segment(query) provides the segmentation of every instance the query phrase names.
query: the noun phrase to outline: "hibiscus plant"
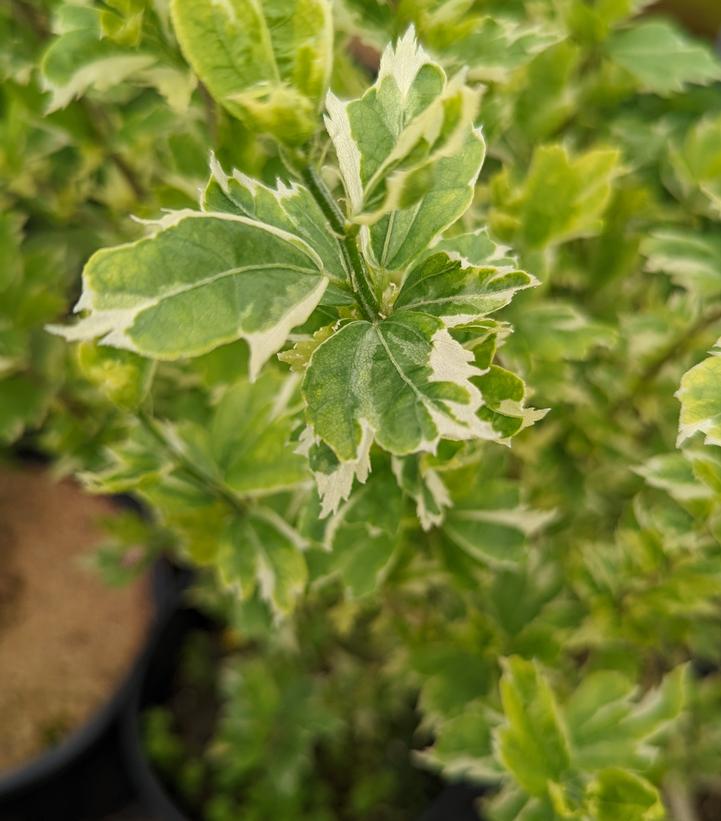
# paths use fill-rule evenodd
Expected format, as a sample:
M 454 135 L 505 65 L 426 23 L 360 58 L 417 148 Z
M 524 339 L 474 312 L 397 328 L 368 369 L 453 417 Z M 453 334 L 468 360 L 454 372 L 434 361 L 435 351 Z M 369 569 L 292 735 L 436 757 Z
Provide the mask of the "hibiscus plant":
M 235 645 L 222 676 L 223 709 L 209 755 L 185 770 L 189 801 L 213 785 L 208 818 L 401 818 L 416 810 L 414 775 L 392 778 L 383 741 L 412 715 L 406 738 L 415 767 L 485 787 L 480 812 L 491 820 L 702 818 L 704 796 L 721 794 L 721 505 L 721 357 L 712 353 L 721 325 L 721 68 L 711 49 L 665 19 L 644 15 L 645 0 L 110 0 L 55 4 L 55 35 L 39 67 L 52 112 L 83 104 L 112 107 L 120 137 L 140 126 L 145 139 L 116 167 L 139 165 L 144 187 L 131 206 L 143 217 L 129 242 L 97 250 L 85 263 L 76 319 L 49 328 L 73 343 L 84 373 L 116 406 L 113 428 L 84 479 L 98 493 L 130 492 L 143 499 L 178 556 L 200 568 L 194 598 L 230 625 Z M 343 807 L 320 776 L 333 756 L 348 760 Z M 198 166 L 181 160 L 199 146 L 210 167 L 195 204 L 189 201 Z M 178 164 L 171 174 L 151 136 L 157 126 Z M 156 715 L 155 741 L 173 731 Z

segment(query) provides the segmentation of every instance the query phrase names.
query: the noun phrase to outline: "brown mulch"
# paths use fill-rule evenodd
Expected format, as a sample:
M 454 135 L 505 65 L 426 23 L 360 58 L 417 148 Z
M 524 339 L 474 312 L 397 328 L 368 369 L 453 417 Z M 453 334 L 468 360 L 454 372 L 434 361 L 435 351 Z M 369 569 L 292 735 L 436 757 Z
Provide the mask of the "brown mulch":
M 106 702 L 131 665 L 146 632 L 151 608 L 146 580 L 118 589 L 109 589 L 83 559 L 104 538 L 99 519 L 113 514 L 112 502 L 86 494 L 72 480 L 54 481 L 47 471 L 37 467 L 17 469 L 1 467 L 0 480 L 0 772 L 28 761 L 81 725 Z

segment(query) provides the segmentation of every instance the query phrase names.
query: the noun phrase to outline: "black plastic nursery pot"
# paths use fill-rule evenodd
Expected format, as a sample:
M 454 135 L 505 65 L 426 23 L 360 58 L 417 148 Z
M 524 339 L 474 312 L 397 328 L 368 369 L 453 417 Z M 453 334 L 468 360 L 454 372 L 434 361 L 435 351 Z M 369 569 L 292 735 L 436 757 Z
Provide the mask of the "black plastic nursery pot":
M 135 666 L 101 709 L 87 722 L 58 745 L 25 765 L 0 775 L 0 820 L 7 821 L 94 821 L 123 806 L 132 795 L 132 787 L 124 774 L 122 757 L 118 754 L 117 719 L 131 691 L 131 682 L 137 674 L 140 664 L 136 661 Z
M 156 630 L 153 645 L 146 657 L 144 671 L 135 679 L 133 693 L 127 702 L 123 718 L 122 734 L 127 770 L 145 810 L 157 821 L 204 821 L 188 813 L 167 789 L 145 753 L 142 736 L 142 713 L 149 707 L 164 703 L 169 696 L 184 640 L 192 630 L 214 630 L 213 623 L 196 611 L 188 609 L 178 609 Z M 474 805 L 483 791 L 478 786 L 456 784 L 445 787 L 430 807 L 417 819 L 410 819 L 406 821 L 480 821 Z
M 160 821 L 190 821 L 166 790 L 147 757 L 143 748 L 141 721 L 143 711 L 150 706 L 162 703 L 169 696 L 183 641 L 191 631 L 201 629 L 211 629 L 211 623 L 196 611 L 189 609 L 177 609 L 156 630 L 142 671 L 135 680 L 133 690 L 126 704 L 122 720 L 122 740 L 126 761 L 126 768 L 138 796 L 147 812 Z
M 24 764 L 9 770 L 0 770 L 0 821 L 95 821 L 123 806 L 133 797 L 132 787 L 125 773 L 120 741 L 120 717 L 136 688 L 138 679 L 147 664 L 146 657 L 153 645 L 153 637 L 168 615 L 176 611 L 181 591 L 186 583 L 185 572 L 161 557 L 149 570 L 147 587 L 148 621 L 144 637 L 123 675 L 109 691 L 105 700 L 82 725 L 77 727 L 56 744 Z M 48 469 L 53 462 L 47 455 L 32 448 L 15 448 L 11 464 L 18 468 Z M 119 510 L 129 509 L 144 516 L 144 511 L 136 500 L 128 496 L 114 496 L 111 500 Z
M 146 657 L 153 644 L 153 636 L 168 614 L 175 611 L 181 585 L 177 570 L 165 560 L 158 560 L 151 570 L 147 586 L 148 608 L 148 623 L 144 638 L 122 677 L 108 693 L 105 701 L 83 724 L 72 731 L 54 746 L 17 768 L 0 772 L 0 821 L 95 821 L 120 808 L 133 796 L 131 783 L 125 774 L 120 742 L 120 717 L 137 687 L 137 682 L 147 664 Z M 48 460 L 35 454 L 23 455 L 19 464 L 46 465 Z M 137 507 L 133 500 L 117 498 L 118 507 Z

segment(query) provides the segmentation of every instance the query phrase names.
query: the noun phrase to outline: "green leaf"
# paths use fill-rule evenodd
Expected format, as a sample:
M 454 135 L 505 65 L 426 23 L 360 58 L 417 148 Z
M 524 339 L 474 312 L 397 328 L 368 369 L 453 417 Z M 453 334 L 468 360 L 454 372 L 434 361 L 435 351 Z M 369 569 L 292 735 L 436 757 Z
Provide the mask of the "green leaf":
M 526 64 L 537 54 L 543 51 L 559 39 L 559 33 L 537 24 L 530 24 L 499 15 L 489 17 L 465 17 L 455 31 L 449 31 L 444 38 L 443 49 L 451 58 L 468 67 L 470 78 L 477 82 L 493 82 L 502 83 L 508 80 L 513 71 Z M 432 42 L 434 38 L 432 29 L 428 32 Z M 442 28 L 435 37 L 443 36 Z
M 449 82 L 442 68 L 418 46 L 411 27 L 394 47 L 388 47 L 383 55 L 377 81 L 360 99 L 343 103 L 332 94 L 328 96 L 326 126 L 336 150 L 351 219 L 372 225 L 361 229 L 362 243 L 380 267 L 399 271 L 427 248 L 433 240 L 463 214 L 472 201 L 474 184 L 484 158 L 485 148 L 481 134 L 472 127 L 477 108 L 477 94 L 463 84 L 463 77 L 459 74 Z
M 454 543 L 475 560 L 495 566 L 508 566 L 516 564 L 524 557 L 527 539 L 543 528 L 554 516 L 553 512 L 532 510 L 521 503 L 519 488 L 508 480 L 484 481 L 452 496 L 454 505 L 448 512 L 442 526 L 444 532 Z
M 21 249 L 22 241 L 22 230 L 24 219 L 20 214 L 9 212 L 0 215 L 0 293 L 19 279 L 23 269 L 23 261 Z
M 513 124 L 523 138 L 532 144 L 551 135 L 572 116 L 576 99 L 576 92 L 573 81 L 577 74 L 583 53 L 579 46 L 569 40 L 564 40 L 538 54 L 526 67 L 526 84 L 516 100 L 513 113 Z M 591 8 L 584 2 L 575 4 L 586 9 Z
M 594 821 L 659 821 L 667 817 L 666 812 L 657 789 L 645 779 L 631 772 L 618 768 L 609 768 L 599 773 L 596 779 L 587 786 L 587 796 Z
M 447 490 L 439 474 L 429 464 L 423 454 L 404 457 L 393 457 L 392 463 L 393 472 L 400 488 L 416 502 L 416 513 L 422 528 L 426 530 L 439 525 L 443 521 L 445 508 L 449 507 L 452 503 Z
M 101 11 L 99 17 L 103 36 L 111 39 L 121 45 L 137 46 L 142 38 L 142 27 L 145 10 L 145 0 L 107 0 L 108 8 Z
M 514 373 L 496 365 L 490 365 L 487 372 L 471 379 L 481 392 L 484 404 L 479 410 L 480 419 L 488 420 L 506 443 L 519 432 L 544 417 L 549 409 L 539 410 L 525 405 L 526 395 L 526 387 L 524 381 Z
M 470 323 L 500 309 L 508 304 L 517 292 L 539 284 L 535 278 L 511 265 L 501 267 L 490 264 L 481 267 L 473 265 L 463 258 L 445 253 L 436 253 L 424 260 L 411 270 L 403 283 L 395 304 L 396 308 L 423 312 L 443 319 L 448 326 Z
M 20 437 L 26 427 L 39 425 L 46 412 L 50 396 L 50 391 L 46 385 L 39 384 L 30 376 L 23 374 L 17 374 L 0 380 L 0 443 L 11 443 Z
M 332 43 L 333 35 L 330 3 L 324 0 L 229 0 L 225 2 L 201 3 L 194 0 L 172 0 L 171 7 L 174 28 L 184 54 L 214 98 L 252 130 L 270 134 L 283 143 L 298 145 L 307 141 L 316 130 L 318 110 L 328 85 L 332 59 Z
M 691 464 L 681 453 L 675 452 L 666 454 L 659 454 L 649 459 L 642 465 L 635 468 L 635 472 L 644 478 L 649 485 L 666 491 L 675 499 L 680 502 L 685 502 L 711 497 L 709 489 L 698 481 Z
M 681 409 L 677 445 L 681 445 L 689 438 L 699 432 L 704 434 L 706 444 L 721 446 L 721 355 L 712 355 L 685 373 L 681 381 L 681 385 L 676 395 L 681 403 Z
M 306 241 L 321 258 L 324 271 L 331 281 L 323 300 L 332 295 L 336 304 L 353 304 L 353 299 L 348 290 L 348 276 L 340 244 L 328 227 L 325 216 L 307 188 L 295 182 L 287 185 L 278 180 L 276 188 L 272 188 L 236 170 L 229 176 L 225 173 L 215 158 L 211 156 L 211 178 L 203 194 L 201 206 L 204 211 L 210 212 L 221 211 L 253 219 L 286 231 Z
M 122 37 L 113 39 L 102 36 L 103 12 L 86 5 L 69 3 L 60 7 L 58 15 L 59 36 L 51 43 L 42 60 L 41 69 L 44 88 L 52 94 L 47 110 L 52 111 L 65 107 L 75 98 L 85 95 L 92 88 L 102 93 L 128 79 L 143 85 L 153 85 L 165 96 L 171 106 L 180 112 L 186 110 L 196 81 L 178 65 L 168 62 L 163 48 L 124 42 Z
M 251 349 L 249 372 L 254 379 L 263 363 L 284 344 L 291 329 L 305 321 L 320 302 L 328 282 L 317 254 L 301 239 L 281 229 L 247 218 L 231 214 L 179 211 L 159 222 L 157 234 L 132 243 L 99 251 L 88 261 L 83 274 L 83 295 L 74 310 L 91 312 L 74 327 L 51 329 L 71 340 L 101 337 L 101 342 L 158 359 L 170 360 L 201 354 L 243 337 Z
M 657 688 L 650 690 L 638 704 L 635 710 L 624 720 L 618 726 L 618 733 L 627 733 L 638 739 L 652 738 L 680 716 L 686 702 L 688 669 L 687 665 L 679 665 L 664 677 L 662 682 Z
M 611 30 L 627 18 L 637 13 L 645 6 L 650 4 L 653 0 L 599 0 L 591 5 L 583 0 L 567 0 L 565 11 L 565 21 L 571 33 L 576 37 L 588 43 L 599 43 L 604 41 L 608 36 Z
M 493 580 L 489 590 L 489 606 L 499 629 L 510 638 L 517 638 L 541 622 L 544 609 L 553 603 L 562 587 L 561 570 L 546 561 L 544 552 L 538 552 L 525 561 L 515 566 L 494 570 Z
M 429 315 L 399 310 L 390 317 L 375 324 L 364 321 L 350 321 L 315 350 L 304 379 L 303 392 L 307 406 L 307 417 L 315 435 L 328 445 L 340 462 L 358 463 L 374 439 L 383 449 L 399 456 L 425 451 L 433 452 L 441 439 L 497 438 L 490 425 L 476 416 L 482 397 L 468 379 L 479 372 L 469 363 L 473 356 L 452 339 L 440 320 Z
M 476 781 L 496 781 L 502 773 L 493 756 L 492 737 L 493 717 L 489 710 L 479 705 L 474 705 L 458 715 L 441 722 L 434 730 L 435 742 L 433 746 L 415 755 L 425 765 L 441 770 L 448 779 L 464 779 Z
M 536 664 L 517 657 L 503 660 L 504 671 L 500 684 L 501 698 L 506 722 L 496 733 L 497 755 L 500 760 L 526 792 L 533 796 L 542 797 L 547 794 L 549 783 L 560 783 L 568 773 L 571 763 L 571 758 L 567 731 L 563 723 L 555 698 L 547 681 Z
M 574 741 L 574 745 L 582 752 L 603 740 L 613 742 L 615 729 L 618 722 L 629 715 L 632 709 L 632 698 L 634 694 L 634 687 L 631 681 L 623 674 L 614 670 L 598 670 L 587 674 L 564 704 L 564 714 Z M 599 764 L 587 763 L 588 768 L 597 768 Z
M 287 616 L 294 608 L 305 587 L 307 576 L 306 562 L 302 551 L 306 543 L 279 515 L 269 508 L 253 506 L 246 514 L 236 517 L 231 524 L 220 546 L 217 562 L 222 581 L 245 599 L 258 587 L 261 596 L 271 607 L 278 618 Z
M 28 347 L 30 336 L 28 331 L 15 327 L 9 319 L 2 317 L 0 321 L 0 376 L 15 372 L 22 369 L 27 363 Z
M 267 369 L 254 384 L 242 381 L 228 388 L 216 408 L 208 429 L 208 450 L 223 481 L 236 492 L 243 495 L 255 495 L 291 488 L 309 480 L 306 460 L 293 451 L 290 440 L 296 422 L 293 413 L 297 408 L 297 377 L 286 377 Z
M 654 232 L 643 244 L 642 252 L 647 257 L 647 270 L 669 274 L 675 284 L 703 298 L 715 297 L 721 294 L 721 237 L 712 233 L 703 233 L 697 230 L 666 228 Z
M 243 796 L 244 814 L 250 819 L 276 818 L 299 821 L 303 814 L 302 797 L 308 796 L 307 783 L 313 779 L 313 756 L 319 746 L 324 749 L 338 737 L 343 726 L 332 692 L 332 681 L 305 666 L 289 651 L 281 652 L 251 652 L 230 654 L 221 670 L 219 700 L 224 708 L 219 715 L 211 752 L 206 756 L 212 766 L 223 766 L 223 775 L 213 782 L 218 784 L 217 792 L 209 803 L 209 817 L 221 821 L 237 815 L 237 784 L 247 785 Z M 272 774 L 266 766 L 269 754 L 274 762 Z M 327 821 L 329 815 L 312 813 L 320 821 Z
M 367 428 L 363 429 L 361 440 L 355 457 L 349 460 L 341 461 L 331 447 L 315 435 L 311 427 L 307 427 L 301 435 L 297 452 L 307 457 L 309 467 L 315 480 L 321 505 L 319 517 L 324 518 L 337 509 L 342 500 L 347 499 L 352 490 L 354 479 L 364 484 L 370 472 L 370 450 L 373 440 L 372 432 Z
M 619 152 L 612 149 L 592 149 L 572 157 L 562 145 L 545 145 L 536 149 L 525 181 L 518 191 L 500 193 L 498 204 L 500 211 L 498 215 L 491 214 L 491 222 L 501 220 L 514 227 L 520 241 L 530 249 L 541 249 L 575 238 L 597 234 L 602 228 L 602 217 L 610 196 L 612 179 L 618 171 Z M 499 192 L 503 181 L 502 175 L 495 183 Z
M 383 580 L 391 565 L 396 550 L 402 515 L 402 496 L 390 473 L 378 473 L 343 504 L 335 515 L 329 519 L 325 533 L 324 546 L 326 550 L 325 572 L 338 574 L 352 597 L 360 597 L 374 592 Z
M 290 349 L 282 352 L 277 355 L 278 360 L 287 364 L 292 372 L 297 373 L 305 373 L 312 354 L 319 345 L 333 334 L 334 330 L 333 325 L 327 325 L 321 327 L 309 337 L 305 337 L 301 339 Z
M 85 378 L 97 385 L 104 395 L 119 407 L 132 410 L 138 407 L 147 395 L 151 385 L 154 371 L 154 363 L 128 351 L 119 350 L 100 346 L 87 340 L 78 346 L 77 355 L 79 366 Z
M 687 199 L 694 211 L 717 218 L 721 215 L 721 116 L 707 116 L 698 120 L 689 130 L 680 146 L 672 148 L 670 152 L 671 165 L 678 179 L 681 197 Z
M 484 803 L 483 808 L 490 821 L 558 821 L 558 816 L 547 799 L 530 798 L 527 794 L 510 784 L 506 784 L 498 793 Z
M 637 24 L 611 36 L 605 47 L 610 58 L 633 75 L 642 90 L 662 94 L 681 92 L 688 83 L 706 84 L 721 79 L 721 65 L 708 46 L 688 36 L 675 26 L 665 21 L 654 20 Z
M 506 343 L 506 349 L 514 355 L 522 353 L 533 360 L 539 360 L 552 362 L 564 361 L 581 361 L 586 360 L 596 346 L 611 347 L 615 340 L 614 330 L 610 326 L 591 320 L 578 310 L 574 304 L 547 299 L 542 302 L 525 308 L 518 319 L 520 333 L 512 334 Z
M 445 634 L 437 640 L 428 640 L 425 636 L 419 645 L 411 648 L 409 665 L 420 676 L 419 708 L 426 724 L 433 727 L 436 742 L 440 741 L 448 719 L 467 714 L 472 722 L 482 711 L 485 719 L 484 727 L 478 735 L 484 739 L 483 743 L 486 753 L 490 752 L 490 731 L 493 724 L 498 722 L 498 714 L 481 706 L 481 699 L 491 695 L 491 687 L 495 688 L 495 659 L 490 660 L 487 655 L 480 651 L 476 643 L 476 633 L 459 624 L 459 634 L 454 634 L 451 642 Z M 471 757 L 470 749 L 464 752 L 459 743 L 458 754 L 467 759 Z M 480 738 L 473 739 L 473 733 L 466 733 L 469 743 L 478 745 Z M 466 634 L 470 636 L 470 640 L 465 639 Z
M 614 671 L 594 671 L 587 675 L 564 705 L 563 712 L 575 752 L 574 761 L 578 767 L 591 772 L 610 766 L 621 766 L 636 769 L 648 767 L 656 758 L 658 751 L 651 742 L 655 735 L 678 717 L 683 706 L 685 695 L 685 669 L 682 665 L 666 676 L 660 687 L 650 691 L 639 701 L 635 686 L 626 676 Z

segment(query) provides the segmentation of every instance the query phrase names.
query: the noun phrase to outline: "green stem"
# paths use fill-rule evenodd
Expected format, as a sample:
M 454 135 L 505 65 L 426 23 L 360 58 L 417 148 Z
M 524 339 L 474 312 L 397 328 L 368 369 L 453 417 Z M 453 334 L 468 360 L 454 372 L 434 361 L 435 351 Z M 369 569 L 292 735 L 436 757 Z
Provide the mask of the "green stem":
M 721 320 L 721 308 L 717 307 L 701 316 L 689 326 L 653 359 L 635 381 L 629 391 L 620 398 L 610 409 L 611 416 L 616 414 L 622 407 L 634 401 L 639 395 L 647 390 L 649 383 L 654 381 L 666 364 L 685 351 L 694 340 L 696 336 L 704 331 L 711 325 Z
M 675 821 L 700 821 L 690 790 L 678 775 L 669 775 L 664 785 L 667 799 Z
M 81 98 L 77 103 L 87 113 L 89 124 L 99 144 L 106 147 L 108 159 L 113 163 L 129 185 L 136 199 L 140 201 L 144 200 L 147 195 L 144 187 L 135 171 L 124 158 L 111 145 L 111 135 L 113 130 L 108 117 L 105 111 L 85 98 Z
M 649 381 L 655 378 L 665 365 L 670 361 L 680 352 L 684 351 L 697 335 L 713 324 L 721 319 L 721 308 L 716 308 L 703 315 L 685 331 L 654 361 L 646 368 L 640 380 L 642 388 Z
M 168 438 L 156 419 L 143 409 L 140 409 L 137 414 L 139 420 L 145 429 L 178 463 L 181 468 L 203 489 L 214 495 L 227 504 L 237 513 L 244 513 L 245 509 L 242 501 L 212 477 L 199 468 Z
M 344 257 L 350 274 L 352 287 L 364 318 L 372 322 L 378 318 L 379 309 L 368 271 L 359 251 L 355 235 L 349 231 L 345 218 L 332 195 L 316 170 L 307 165 L 302 171 L 303 179 L 334 232 L 339 236 Z
M 205 111 L 210 135 L 213 146 L 217 147 L 219 140 L 219 119 L 218 110 L 214 99 L 204 84 L 199 81 L 198 88 Z
M 50 28 L 43 14 L 31 3 L 26 0 L 13 0 L 13 6 L 18 17 L 22 17 L 26 24 L 37 38 L 42 41 L 47 40 L 50 35 Z

